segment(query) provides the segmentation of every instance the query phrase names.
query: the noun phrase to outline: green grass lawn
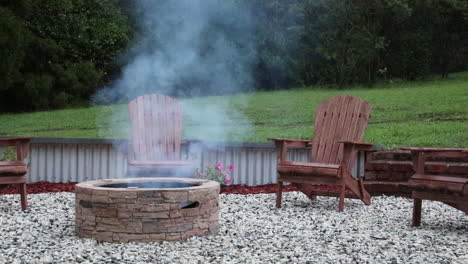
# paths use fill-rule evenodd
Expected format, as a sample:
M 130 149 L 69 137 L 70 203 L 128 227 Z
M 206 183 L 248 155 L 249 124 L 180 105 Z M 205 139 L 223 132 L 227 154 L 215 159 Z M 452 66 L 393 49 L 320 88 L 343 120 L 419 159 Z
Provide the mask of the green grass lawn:
M 335 95 L 349 94 L 359 96 L 370 103 L 373 107 L 371 119 L 364 140 L 390 148 L 405 146 L 468 147 L 468 71 L 451 75 L 449 79 L 444 80 L 436 79 L 428 81 L 384 83 L 371 88 L 363 87 L 353 87 L 343 90 L 316 87 L 270 92 L 261 92 L 223 96 L 204 97 L 182 100 L 187 115 L 184 121 L 184 138 L 191 139 L 195 138 L 212 141 L 243 141 L 256 142 L 267 141 L 267 137 L 281 137 L 308 138 L 312 137 L 315 109 L 319 103 Z M 126 105 L 111 105 L 74 109 L 18 114 L 8 114 L 0 115 L 0 136 L 14 135 L 48 137 L 113 138 L 128 138 L 128 115 Z M 226 111 L 226 118 L 221 115 L 222 111 Z

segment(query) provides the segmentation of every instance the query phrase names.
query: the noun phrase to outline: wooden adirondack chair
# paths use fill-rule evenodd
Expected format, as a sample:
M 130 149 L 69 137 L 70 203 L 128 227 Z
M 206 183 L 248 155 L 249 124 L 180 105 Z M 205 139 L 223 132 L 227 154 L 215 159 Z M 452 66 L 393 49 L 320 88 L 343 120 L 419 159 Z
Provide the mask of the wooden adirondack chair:
M 182 122 L 183 114 L 182 105 L 172 98 L 162 95 L 152 94 L 137 97 L 129 103 L 129 111 L 131 123 L 131 143 L 130 152 L 128 158 L 128 173 L 133 175 L 148 172 L 158 171 L 156 176 L 166 176 L 174 172 L 183 171 L 187 174 L 193 166 L 193 162 L 180 160 L 180 151 L 182 139 Z
M 314 130 L 314 136 L 312 140 L 273 138 L 278 152 L 278 186 L 276 206 L 281 207 L 283 181 L 292 183 L 313 200 L 316 196 L 310 184 L 340 185 L 339 212 L 344 210 L 345 190 L 349 189 L 367 205 L 370 205 L 370 196 L 364 187 L 363 182 L 353 177 L 351 172 L 357 157 L 357 150 L 371 150 L 372 144 L 359 142 L 362 138 L 370 116 L 371 106 L 360 98 L 352 96 L 336 96 L 322 103 L 317 108 Z M 311 147 L 309 162 L 295 162 L 286 160 L 287 149 L 295 147 Z
M 25 159 L 28 154 L 31 137 L 9 137 L 7 138 L 0 138 L 0 147 L 16 147 L 16 152 L 17 160 L 7 161 L 0 161 L 0 185 L 8 185 L 12 184 L 17 185 L 21 196 L 21 206 L 22 210 L 27 210 L 27 189 L 26 185 L 27 181 L 27 176 L 28 168 Z
M 436 175 L 430 174 L 425 171 L 425 162 L 428 157 L 459 158 L 468 158 L 468 148 L 428 148 L 408 147 L 402 149 L 411 151 L 413 162 L 413 166 L 415 173 L 409 180 L 409 186 L 413 189 L 412 196 L 414 204 L 413 207 L 412 226 L 418 227 L 421 223 L 421 218 L 422 200 L 432 200 L 442 202 L 459 210 L 468 214 L 468 175 L 452 175 L 448 174 L 440 175 Z

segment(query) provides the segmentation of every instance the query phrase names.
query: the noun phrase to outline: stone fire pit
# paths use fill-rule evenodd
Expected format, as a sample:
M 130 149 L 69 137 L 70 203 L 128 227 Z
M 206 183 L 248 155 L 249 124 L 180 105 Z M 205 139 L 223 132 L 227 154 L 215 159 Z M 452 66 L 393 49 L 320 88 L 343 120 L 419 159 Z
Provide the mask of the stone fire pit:
M 84 182 L 76 185 L 76 216 L 75 227 L 77 236 L 85 238 L 93 238 L 99 241 L 114 242 L 120 242 L 139 241 L 143 242 L 183 240 L 193 236 L 203 236 L 217 233 L 219 218 L 219 191 L 220 187 L 217 182 L 197 179 L 179 178 L 127 178 L 123 179 L 108 179 Z

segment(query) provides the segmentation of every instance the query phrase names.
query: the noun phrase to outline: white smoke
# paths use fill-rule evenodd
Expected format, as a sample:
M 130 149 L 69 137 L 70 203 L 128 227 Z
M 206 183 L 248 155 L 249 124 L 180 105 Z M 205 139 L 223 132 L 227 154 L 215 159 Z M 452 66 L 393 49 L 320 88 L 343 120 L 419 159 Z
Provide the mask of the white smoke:
M 252 66 L 256 58 L 254 37 L 253 16 L 242 0 L 225 1 L 221 0 L 140 0 L 134 2 L 134 11 L 139 21 L 139 26 L 142 30 L 126 55 L 128 63 L 122 70 L 122 75 L 109 87 L 101 89 L 94 97 L 94 103 L 103 104 L 119 101 L 125 103 L 139 95 L 156 93 L 185 98 L 207 94 L 214 95 L 230 94 L 253 90 Z M 247 135 L 251 127 L 249 120 L 241 113 L 232 108 L 229 103 L 218 102 L 196 103 L 200 100 L 190 101 L 183 100 L 185 116 L 197 131 L 185 131 L 184 134 L 190 138 L 213 139 L 217 141 L 228 141 L 230 129 L 225 124 L 243 123 L 236 130 L 236 135 Z M 127 134 L 129 123 L 124 127 L 120 121 L 105 131 L 107 136 L 116 137 Z M 112 112 L 112 116 L 100 114 L 97 123 L 109 123 L 109 120 L 125 120 L 127 112 Z M 128 111 L 122 106 L 121 111 Z
M 156 1 L 135 1 L 135 11 L 140 20 L 142 35 L 131 48 L 128 55 L 132 57 L 124 68 L 121 76 L 112 86 L 101 90 L 95 97 L 96 103 L 104 103 L 121 99 L 131 99 L 139 95 L 151 93 L 160 93 L 179 96 L 195 96 L 205 94 L 222 94 L 253 90 L 252 67 L 255 57 L 255 48 L 253 38 L 253 29 L 251 15 L 247 8 L 243 7 L 243 1 L 200 0 L 174 0 Z

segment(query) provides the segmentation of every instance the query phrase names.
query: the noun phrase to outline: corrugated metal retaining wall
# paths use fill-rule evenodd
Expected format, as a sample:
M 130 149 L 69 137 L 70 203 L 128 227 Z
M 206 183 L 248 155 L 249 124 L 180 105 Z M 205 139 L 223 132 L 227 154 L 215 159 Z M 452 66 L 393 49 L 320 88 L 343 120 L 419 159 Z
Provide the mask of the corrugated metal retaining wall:
M 29 182 L 45 181 L 54 182 L 78 182 L 106 178 L 119 178 L 125 176 L 127 160 L 123 152 L 118 150 L 125 140 L 90 139 L 46 138 L 36 138 L 32 141 L 29 159 Z M 276 151 L 272 143 L 234 143 L 204 143 L 199 145 L 200 147 L 188 151 L 187 144 L 183 145 L 182 159 L 189 159 L 194 160 L 197 167 L 202 168 L 214 165 L 218 161 L 228 164 L 234 164 L 236 168 L 233 172 L 233 184 L 243 184 L 252 186 L 276 182 L 276 168 L 277 160 Z M 288 154 L 290 160 L 301 161 L 306 161 L 308 150 L 304 149 L 295 149 Z M 363 155 L 361 155 L 353 174 L 363 176 L 364 162 Z

